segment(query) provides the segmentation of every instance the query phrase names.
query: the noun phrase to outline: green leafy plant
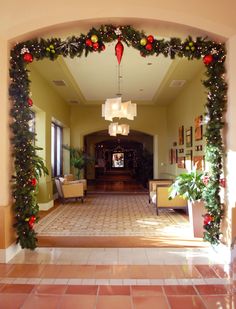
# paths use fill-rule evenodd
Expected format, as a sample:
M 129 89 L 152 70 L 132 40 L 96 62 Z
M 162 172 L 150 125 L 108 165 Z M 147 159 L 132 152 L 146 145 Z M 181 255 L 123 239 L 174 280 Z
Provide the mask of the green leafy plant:
M 203 199 L 203 193 L 206 187 L 205 186 L 203 178 L 204 176 L 203 172 L 198 172 L 196 169 L 192 170 L 192 171 L 180 174 L 181 175 L 177 176 L 173 184 L 171 185 L 169 198 L 171 199 L 178 195 L 182 196 L 183 198 L 187 199 L 192 202 Z
M 77 148 L 72 147 L 67 145 L 63 145 L 63 148 L 69 151 L 70 155 L 70 165 L 77 169 L 77 176 L 80 180 L 81 172 L 85 167 L 87 164 L 93 162 L 93 160 L 83 149 Z

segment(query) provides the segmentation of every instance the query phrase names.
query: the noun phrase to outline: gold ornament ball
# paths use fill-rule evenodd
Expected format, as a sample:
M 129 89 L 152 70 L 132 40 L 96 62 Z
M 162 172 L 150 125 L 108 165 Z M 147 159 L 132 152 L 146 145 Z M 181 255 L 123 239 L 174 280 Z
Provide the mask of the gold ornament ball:
M 187 45 L 185 49 L 187 50 L 190 50 L 190 47 L 188 46 Z
M 189 42 L 189 46 L 193 46 L 193 42 Z
M 91 41 L 94 43 L 98 42 L 98 38 L 97 35 L 92 35 L 91 37 Z
M 143 47 L 144 46 L 147 44 L 147 39 L 146 38 L 142 38 L 140 41 L 140 43 Z
M 195 49 L 194 45 L 193 47 L 192 45 L 191 50 L 194 51 Z

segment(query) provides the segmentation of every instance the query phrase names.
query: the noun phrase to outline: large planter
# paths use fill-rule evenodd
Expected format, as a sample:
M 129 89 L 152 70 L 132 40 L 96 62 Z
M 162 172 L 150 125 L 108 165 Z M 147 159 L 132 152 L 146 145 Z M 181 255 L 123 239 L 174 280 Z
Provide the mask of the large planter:
M 192 202 L 188 201 L 188 205 L 189 219 L 191 226 L 192 232 L 192 236 L 195 237 L 202 238 L 203 236 L 204 231 L 203 224 L 203 216 L 206 212 L 206 210 L 204 206 L 204 202 L 202 201 L 196 201 Z

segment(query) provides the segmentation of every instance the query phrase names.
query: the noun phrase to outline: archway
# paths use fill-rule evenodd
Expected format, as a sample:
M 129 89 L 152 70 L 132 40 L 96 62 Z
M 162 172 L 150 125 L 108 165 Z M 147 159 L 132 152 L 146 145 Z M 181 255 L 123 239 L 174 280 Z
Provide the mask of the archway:
M 78 37 L 71 37 L 64 41 L 59 38 L 53 38 L 49 40 L 41 39 L 36 39 L 17 44 L 11 52 L 11 66 L 10 73 L 12 80 L 10 91 L 13 103 L 11 114 L 14 120 L 12 127 L 16 174 L 13 194 L 15 201 L 16 222 L 15 226 L 18 234 L 18 241 L 22 247 L 35 249 L 37 239 L 33 227 L 38 210 L 35 194 L 35 188 L 38 178 L 45 169 L 42 160 L 36 153 L 36 149 L 32 143 L 34 135 L 29 132 L 28 122 L 30 118 L 30 108 L 33 103 L 30 97 L 28 72 L 26 66 L 34 60 L 38 60 L 47 57 L 53 61 L 59 55 L 72 57 L 76 56 L 80 57 L 84 50 L 86 55 L 91 52 L 104 50 L 105 43 L 120 39 L 140 51 L 142 56 L 163 54 L 172 58 L 179 57 L 186 57 L 190 60 L 203 58 L 208 78 L 204 83 L 208 90 L 208 97 L 206 105 L 207 123 L 206 135 L 207 139 L 207 159 L 211 165 L 210 174 L 207 190 L 207 211 L 214 219 L 205 233 L 205 239 L 213 243 L 219 243 L 219 231 L 222 213 L 219 195 L 219 183 L 222 172 L 222 160 L 223 148 L 220 130 L 223 126 L 223 114 L 225 102 L 226 84 L 223 77 L 224 71 L 225 52 L 224 45 L 199 37 L 194 41 L 190 36 L 182 42 L 179 38 L 172 38 L 168 40 L 156 40 L 152 35 L 148 36 L 136 30 L 130 26 L 121 26 L 105 25 L 98 29 L 92 28 L 86 35 L 82 34 Z

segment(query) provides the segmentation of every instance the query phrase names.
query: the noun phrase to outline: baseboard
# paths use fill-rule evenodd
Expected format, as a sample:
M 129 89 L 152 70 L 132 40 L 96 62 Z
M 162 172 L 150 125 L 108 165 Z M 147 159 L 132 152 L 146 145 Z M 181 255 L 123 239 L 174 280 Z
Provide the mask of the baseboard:
M 54 201 L 52 200 L 46 203 L 41 203 L 37 204 L 39 205 L 39 210 L 42 211 L 46 211 L 53 207 L 54 205 Z
M 19 244 L 17 244 L 13 243 L 13 244 L 8 247 L 9 248 L 4 249 L 0 249 L 0 263 L 7 263 L 18 253 L 22 250 Z

